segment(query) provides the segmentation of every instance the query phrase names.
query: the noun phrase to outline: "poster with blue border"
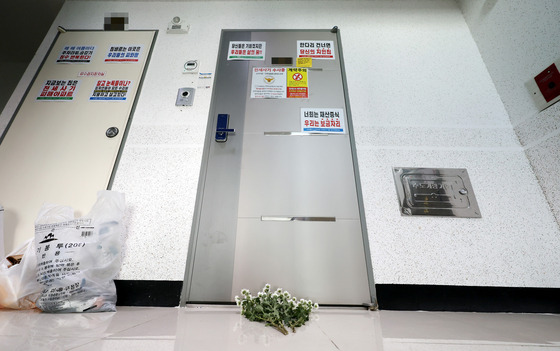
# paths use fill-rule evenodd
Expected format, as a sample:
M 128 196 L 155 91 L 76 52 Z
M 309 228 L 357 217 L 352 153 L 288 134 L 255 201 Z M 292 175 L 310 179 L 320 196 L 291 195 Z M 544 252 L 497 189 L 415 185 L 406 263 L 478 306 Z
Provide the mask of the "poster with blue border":
M 98 80 L 89 98 L 90 101 L 127 101 L 132 85 L 132 81 L 128 80 Z
M 301 132 L 317 133 L 340 134 L 345 134 L 344 110 L 340 108 L 301 108 Z
M 141 58 L 144 46 L 145 45 L 139 44 L 124 44 L 122 45 L 111 45 L 108 50 L 105 56 L 104 61 L 106 63 L 138 63 Z

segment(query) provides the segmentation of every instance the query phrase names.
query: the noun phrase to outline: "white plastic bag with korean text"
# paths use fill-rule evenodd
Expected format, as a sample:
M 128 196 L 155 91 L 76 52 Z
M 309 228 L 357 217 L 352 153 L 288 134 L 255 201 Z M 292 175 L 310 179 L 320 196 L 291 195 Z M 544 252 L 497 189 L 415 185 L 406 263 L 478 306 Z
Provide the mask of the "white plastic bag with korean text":
M 114 311 L 117 297 L 113 279 L 121 268 L 121 236 L 124 232 L 123 218 L 125 207 L 124 194 L 111 191 L 100 191 L 96 202 L 88 215 L 81 218 L 73 218 L 72 208 L 54 205 L 44 205 L 39 214 L 35 226 L 35 234 L 37 262 L 37 281 L 44 287 L 36 303 L 37 307 L 46 312 L 91 312 Z
M 35 254 L 35 247 L 34 240 L 30 239 L 19 248 L 8 254 L 0 263 L 0 308 L 19 309 L 30 309 L 35 308 L 35 303 L 42 289 L 41 285 L 36 282 L 36 272 L 37 262 Z

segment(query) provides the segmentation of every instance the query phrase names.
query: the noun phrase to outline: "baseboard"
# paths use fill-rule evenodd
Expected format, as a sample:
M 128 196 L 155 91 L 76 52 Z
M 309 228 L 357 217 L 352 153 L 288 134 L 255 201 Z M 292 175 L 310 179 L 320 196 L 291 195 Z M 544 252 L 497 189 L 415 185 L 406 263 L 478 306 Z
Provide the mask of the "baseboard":
M 470 312 L 502 312 L 525 313 L 560 313 L 560 288 L 501 287 L 457 286 L 435 285 L 376 284 L 376 291 L 380 310 L 437 311 Z M 183 281 L 131 280 L 116 280 L 117 296 L 117 306 L 126 306 L 177 307 L 180 302 L 180 297 Z
M 180 297 L 183 281 L 166 281 L 144 280 L 115 280 L 117 295 L 117 306 L 139 306 L 162 307 L 175 307 L 179 305 L 180 301 Z
M 431 285 L 376 284 L 376 290 L 380 310 L 411 310 L 469 312 L 502 312 L 525 313 L 560 313 L 560 288 L 501 287 L 457 286 Z

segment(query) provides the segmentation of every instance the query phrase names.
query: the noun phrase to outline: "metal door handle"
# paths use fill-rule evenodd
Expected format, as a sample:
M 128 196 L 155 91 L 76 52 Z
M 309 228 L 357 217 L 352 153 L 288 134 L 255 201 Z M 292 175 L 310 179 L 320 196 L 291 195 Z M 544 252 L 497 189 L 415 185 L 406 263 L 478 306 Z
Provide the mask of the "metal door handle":
M 215 141 L 218 142 L 226 142 L 227 140 L 228 133 L 234 133 L 235 131 L 234 129 L 228 128 L 229 120 L 229 114 L 218 114 L 217 122 L 216 126 Z
M 315 222 L 334 222 L 336 221 L 336 217 L 312 217 L 292 216 L 261 216 L 261 221 L 273 221 L 292 222 L 296 221 Z

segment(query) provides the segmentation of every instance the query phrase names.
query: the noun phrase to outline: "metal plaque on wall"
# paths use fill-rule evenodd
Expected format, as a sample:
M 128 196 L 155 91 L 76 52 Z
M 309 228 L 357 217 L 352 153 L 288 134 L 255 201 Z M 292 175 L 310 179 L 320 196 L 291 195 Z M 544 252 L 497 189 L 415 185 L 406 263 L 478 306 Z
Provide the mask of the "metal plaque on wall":
M 393 167 L 393 174 L 400 207 L 401 215 L 419 215 L 446 216 L 470 218 L 481 218 L 480 212 L 468 174 L 466 169 L 432 168 L 411 168 Z

